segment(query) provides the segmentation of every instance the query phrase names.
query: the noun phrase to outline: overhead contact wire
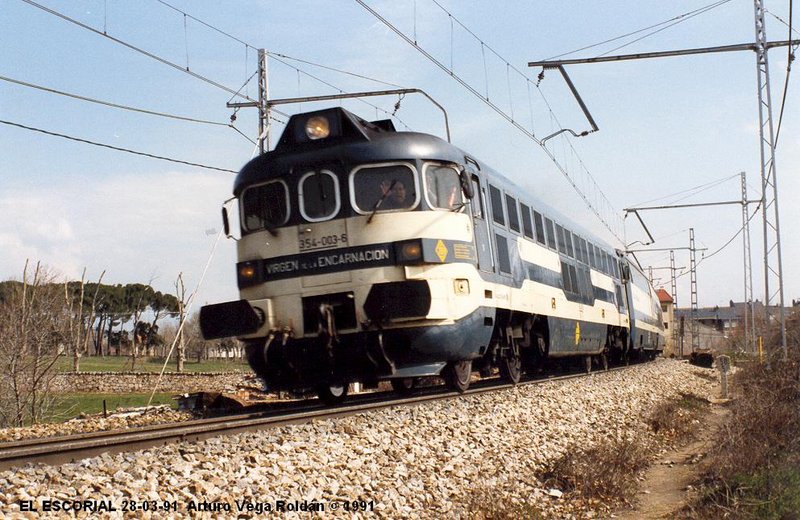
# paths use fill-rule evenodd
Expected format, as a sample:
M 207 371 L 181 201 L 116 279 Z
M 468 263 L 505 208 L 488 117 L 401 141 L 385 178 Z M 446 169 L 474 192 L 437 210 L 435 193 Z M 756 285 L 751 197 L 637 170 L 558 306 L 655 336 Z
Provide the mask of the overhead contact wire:
M 125 47 L 171 67 L 209 84 L 215 87 L 236 95 L 250 101 L 256 102 L 255 100 L 236 92 L 230 88 L 215 81 L 192 71 L 184 67 L 150 52 L 105 33 L 54 10 L 30 0 L 22 0 L 22 1 L 47 13 L 62 19 L 98 35 L 106 38 Z
M 221 126 L 229 126 L 227 123 L 200 119 L 177 115 L 129 106 L 88 97 L 59 90 L 3 76 L 0 75 L 0 80 L 39 90 L 79 100 L 119 109 L 179 120 L 190 122 Z
M 28 130 L 48 135 L 62 138 L 91 145 L 142 156 L 201 168 L 231 173 L 238 173 L 233 170 L 196 163 L 148 153 L 97 142 L 68 135 L 28 126 L 4 120 L 0 120 L 0 124 L 3 124 Z

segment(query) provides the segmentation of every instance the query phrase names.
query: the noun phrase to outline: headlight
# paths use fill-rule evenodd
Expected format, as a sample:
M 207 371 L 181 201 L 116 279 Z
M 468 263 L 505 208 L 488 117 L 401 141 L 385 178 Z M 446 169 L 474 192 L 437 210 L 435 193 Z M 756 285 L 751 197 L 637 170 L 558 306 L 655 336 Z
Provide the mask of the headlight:
M 239 274 L 242 279 L 252 279 L 255 275 L 255 267 L 251 264 L 243 264 L 239 270 Z
M 412 241 L 407 241 L 396 244 L 396 251 L 397 259 L 399 264 L 407 264 L 420 263 L 423 257 L 422 244 L 421 240 L 410 240 Z
M 307 137 L 311 140 L 316 140 L 328 137 L 330 134 L 330 124 L 328 118 L 321 116 L 313 116 L 306 121 L 305 130 Z
M 256 260 L 257 261 L 248 261 L 237 264 L 237 278 L 238 286 L 240 289 L 258 284 L 263 282 L 263 277 L 260 272 L 260 261 Z

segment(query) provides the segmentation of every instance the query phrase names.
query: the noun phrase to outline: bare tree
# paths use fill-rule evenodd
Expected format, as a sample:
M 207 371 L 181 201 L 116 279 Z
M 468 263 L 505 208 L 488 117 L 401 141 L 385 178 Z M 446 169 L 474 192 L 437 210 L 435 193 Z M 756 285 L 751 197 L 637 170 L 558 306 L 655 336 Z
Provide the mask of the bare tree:
M 73 358 L 73 371 L 77 373 L 80 369 L 80 358 L 88 352 L 88 346 L 93 330 L 93 325 L 97 318 L 97 301 L 102 279 L 106 271 L 102 272 L 95 287 L 91 302 L 85 302 L 86 276 L 86 269 L 84 268 L 81 279 L 76 288 L 78 294 L 70 295 L 69 290 L 71 284 L 66 281 L 64 285 L 65 293 L 65 302 L 69 310 L 67 322 L 68 343 L 71 347 Z
M 149 304 L 150 297 L 153 292 L 152 288 L 148 285 L 138 284 L 129 284 L 125 286 L 124 295 L 124 301 L 127 309 L 131 314 L 133 322 L 132 347 L 131 350 L 131 370 L 135 370 L 136 364 L 139 354 L 139 346 L 143 343 L 146 338 L 141 337 L 139 323 L 142 316 Z
M 186 319 L 186 291 L 181 272 L 179 274 L 175 284 L 178 307 L 178 315 L 179 319 L 178 328 L 177 351 L 177 372 L 183 372 L 186 353 L 186 348 L 184 326 Z
M 26 261 L 22 282 L 4 282 L 6 286 L 0 299 L 0 376 L 0 424 L 11 426 L 21 426 L 27 423 L 39 422 L 43 417 L 50 402 L 50 392 L 52 380 L 55 374 L 55 364 L 63 352 L 68 335 L 68 327 L 63 326 L 73 319 L 66 301 L 62 297 L 59 284 L 53 283 L 55 278 L 38 263 L 31 275 Z

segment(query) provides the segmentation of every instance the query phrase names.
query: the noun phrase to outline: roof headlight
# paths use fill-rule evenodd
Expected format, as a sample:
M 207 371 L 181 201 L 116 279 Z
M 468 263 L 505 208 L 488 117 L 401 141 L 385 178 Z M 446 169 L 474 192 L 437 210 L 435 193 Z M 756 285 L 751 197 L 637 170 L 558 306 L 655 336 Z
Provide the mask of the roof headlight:
M 306 121 L 305 130 L 307 137 L 311 140 L 316 140 L 328 137 L 330 134 L 330 123 L 327 117 L 321 116 L 313 116 Z

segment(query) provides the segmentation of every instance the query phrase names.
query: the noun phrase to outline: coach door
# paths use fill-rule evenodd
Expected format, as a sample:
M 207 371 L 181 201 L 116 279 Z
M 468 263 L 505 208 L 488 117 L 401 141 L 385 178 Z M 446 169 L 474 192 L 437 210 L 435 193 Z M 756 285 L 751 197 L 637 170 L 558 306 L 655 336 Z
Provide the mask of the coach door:
M 486 212 L 485 195 L 477 175 L 473 174 L 471 180 L 473 186 L 474 196 L 471 200 L 470 204 L 473 220 L 473 224 L 475 240 L 475 245 L 477 253 L 479 270 L 489 272 L 494 272 L 494 263 L 491 242 L 489 235 L 488 225 L 486 219 Z

